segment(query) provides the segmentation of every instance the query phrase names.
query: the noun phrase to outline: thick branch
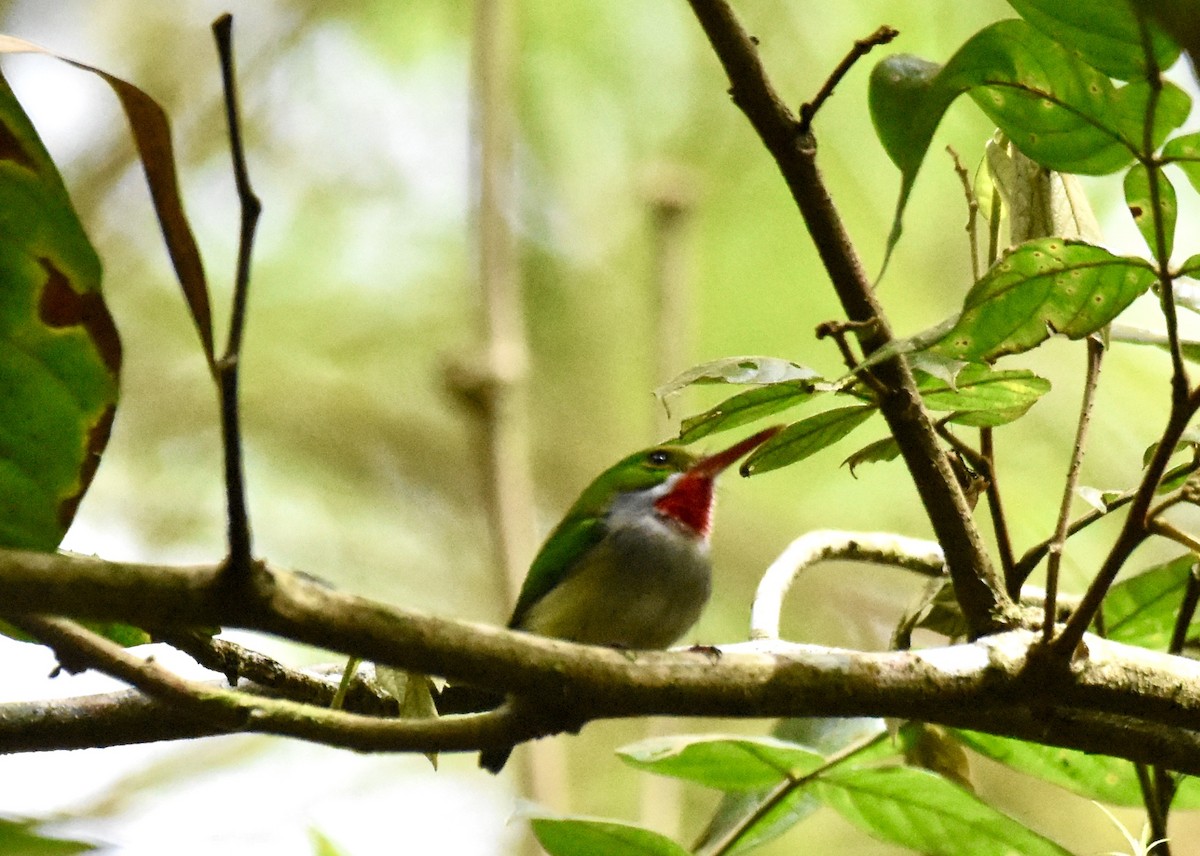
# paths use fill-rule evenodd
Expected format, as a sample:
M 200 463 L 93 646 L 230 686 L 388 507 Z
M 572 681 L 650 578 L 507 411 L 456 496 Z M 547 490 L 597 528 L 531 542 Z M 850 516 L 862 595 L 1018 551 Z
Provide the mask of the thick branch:
M 774 91 L 759 60 L 755 45 L 724 0 L 689 0 L 730 80 L 733 102 L 742 110 L 775 160 L 800 211 L 847 316 L 853 322 L 869 322 L 856 330 L 865 354 L 871 354 L 894 340 L 870 283 L 817 168 L 814 138 L 800 134 L 798 121 Z M 872 369 L 887 391 L 880 398 L 880 408 L 900 448 L 941 546 L 965 616 L 975 636 L 1005 626 L 1011 606 L 990 562 L 963 495 L 944 455 L 904 357 L 893 357 Z
M 996 635 L 972 644 L 920 651 L 866 653 L 776 642 L 728 647 L 718 660 L 689 652 L 618 652 L 396 609 L 332 590 L 304 576 L 255 566 L 254 592 L 232 591 L 223 585 L 220 566 L 190 568 L 107 563 L 93 558 L 0 550 L 0 608 L 7 617 L 42 614 L 125 621 L 150 627 L 220 625 L 264 631 L 377 662 L 544 700 L 566 713 L 559 723 L 654 714 L 751 717 L 879 715 L 923 720 L 1158 763 L 1200 773 L 1200 744 L 1192 730 L 1200 727 L 1200 663 L 1088 637 L 1089 655 L 1063 669 L 1029 676 L 1026 655 L 1037 636 L 1025 630 Z M 514 721 L 513 717 L 466 723 L 459 716 L 429 723 L 357 717 L 314 735 L 312 707 L 292 704 L 272 719 L 249 715 L 240 701 L 218 721 L 223 730 L 251 730 L 316 739 L 364 750 L 450 751 L 486 745 L 501 735 L 549 733 L 562 725 Z M 231 703 L 205 690 L 212 708 Z M 29 708 L 0 709 L 0 721 Z M 212 728 L 205 709 L 195 727 Z M 5 740 L 0 749 L 20 747 Z

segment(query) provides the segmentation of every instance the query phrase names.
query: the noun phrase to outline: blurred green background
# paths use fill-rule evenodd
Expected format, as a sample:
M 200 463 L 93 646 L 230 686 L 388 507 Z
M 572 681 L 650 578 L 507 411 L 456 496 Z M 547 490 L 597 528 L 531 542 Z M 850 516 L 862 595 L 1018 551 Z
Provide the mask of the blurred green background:
M 495 584 L 476 432 L 446 373 L 483 348 L 470 168 L 472 3 L 410 2 L 30 0 L 0 3 L 0 28 L 127 78 L 161 100 L 173 119 L 186 202 L 205 256 L 222 331 L 236 250 L 237 206 L 228 162 L 210 20 L 233 11 L 251 178 L 265 206 L 255 260 L 242 380 L 249 495 L 257 552 L 274 562 L 318 575 L 344 589 L 437 614 L 500 622 L 509 611 Z M 774 354 L 838 376 L 841 359 L 812 329 L 841 313 L 779 174 L 726 94 L 727 82 L 683 1 L 562 0 L 515 3 L 516 199 L 505 215 L 516 236 L 528 345 L 528 441 L 540 536 L 595 473 L 630 450 L 671 434 L 680 418 L 718 401 L 728 389 L 689 390 L 673 400 L 669 423 L 650 391 L 693 363 L 736 354 Z M 57 160 L 106 266 L 106 294 L 126 345 L 122 400 L 111 445 L 66 546 L 115 558 L 213 562 L 223 553 L 223 499 L 214 396 L 113 97 L 100 81 L 42 57 L 9 57 L 3 66 Z M 15 783 L 46 769 L 92 790 L 10 788 L 0 796 L 0 811 L 58 816 L 64 829 L 114 842 L 114 852 L 307 852 L 306 827 L 316 825 L 354 854 L 374 852 L 396 836 L 439 842 L 445 853 L 502 853 L 516 841 L 510 778 L 486 779 L 467 758 L 446 758 L 436 777 L 421 758 L 364 759 L 275 741 L 231 738 L 164 750 L 0 759 L 0 777 Z M 887 530 L 924 537 L 931 531 L 901 464 L 865 465 L 853 479 L 839 461 L 884 431 L 881 420 L 805 464 L 751 479 L 725 478 L 715 540 L 714 601 L 687 641 L 714 643 L 743 639 L 757 576 L 794 536 L 815 528 Z M 1003 2 L 816 3 L 811 0 L 747 0 L 736 4 L 779 91 L 794 108 L 811 96 L 854 41 L 886 22 L 902 32 L 890 49 L 943 60 L 983 24 L 1013 14 Z M 919 179 L 881 295 L 899 334 L 913 333 L 953 313 L 970 281 L 965 200 L 944 146 L 951 143 L 974 170 L 992 128 L 967 101 L 952 108 Z M 1080 345 L 1059 341 L 1012 363 L 1045 373 L 1056 389 L 1023 420 L 997 434 L 1002 481 L 1017 552 L 1052 531 L 1085 364 Z M 870 57 L 843 82 L 816 122 L 822 168 L 869 271 L 878 271 L 899 181 L 872 132 L 864 100 Z M 793 588 L 784 631 L 796 640 L 877 650 L 922 582 L 892 570 L 833 564 L 812 571 Z M 1153 351 L 1123 348 L 1109 358 L 1083 483 L 1104 488 L 1130 486 L 1165 414 L 1167 360 Z M 575 811 L 638 820 L 643 802 L 667 804 L 679 794 L 638 795 L 648 779 L 622 767 L 610 751 L 647 733 L 645 723 L 602 723 L 566 740 L 571 791 L 556 796 Z M 979 789 L 1008 811 L 1084 853 L 1122 845 L 1096 807 L 1048 788 L 1033 788 L 978 760 Z M 664 197 L 682 205 L 674 274 L 686 285 L 679 315 L 658 319 L 654 261 L 664 248 L 653 210 Z M 763 852 L 897 853 L 822 814 Z M 1112 179 L 1088 184 L 1113 250 L 1142 252 Z M 1100 525 L 1066 552 L 1065 586 L 1081 589 L 1113 530 Z M 274 790 L 280 800 L 241 834 L 219 807 L 261 800 Z M 716 797 L 685 789 L 680 840 L 690 842 Z M 763 730 L 765 723 L 658 723 L 652 728 Z M 120 777 L 94 777 L 82 757 L 119 758 Z M 260 642 L 294 660 L 331 659 Z M 652 822 L 671 831 L 670 811 L 650 813 Z M 1161 555 L 1149 548 L 1135 558 L 1140 568 Z M 1132 311 L 1153 325 L 1153 306 Z M 293 793 L 298 778 L 321 786 Z M 1137 831 L 1139 815 L 1119 813 Z

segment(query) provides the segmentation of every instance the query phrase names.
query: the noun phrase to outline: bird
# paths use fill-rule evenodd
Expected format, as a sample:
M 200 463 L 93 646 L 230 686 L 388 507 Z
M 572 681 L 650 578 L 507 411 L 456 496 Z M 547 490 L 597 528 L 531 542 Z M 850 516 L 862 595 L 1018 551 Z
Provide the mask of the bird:
M 544 542 L 529 568 L 507 628 L 570 641 L 632 650 L 668 648 L 696 623 L 711 594 L 710 534 L 712 530 L 715 480 L 722 471 L 779 432 L 780 425 L 761 431 L 717 453 L 703 457 L 677 444 L 657 445 L 629 455 L 606 470 L 587 486 Z M 501 700 L 498 694 L 462 687 L 463 694 L 455 701 L 456 687 L 447 687 L 439 704 L 440 712 L 464 712 L 496 706 Z M 480 766 L 496 774 L 504 767 L 513 746 L 484 748 L 480 756 Z

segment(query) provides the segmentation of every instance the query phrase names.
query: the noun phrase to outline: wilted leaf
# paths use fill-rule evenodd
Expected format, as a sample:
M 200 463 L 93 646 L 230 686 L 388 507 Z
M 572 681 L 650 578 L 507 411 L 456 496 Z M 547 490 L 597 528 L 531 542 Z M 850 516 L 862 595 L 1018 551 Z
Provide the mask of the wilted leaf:
M 814 792 L 828 805 L 873 836 L 931 856 L 961 856 L 966 841 L 972 856 L 1069 856 L 1068 851 L 993 808 L 960 786 L 926 770 L 907 767 L 886 767 L 870 769 L 840 769 L 823 776 L 813 784 Z
M 375 670 L 376 680 L 385 691 L 399 702 L 399 716 L 403 718 L 436 719 L 439 715 L 433 695 L 434 689 L 431 678 L 424 674 L 377 664 Z M 424 753 L 436 771 L 438 765 L 438 753 Z
M 1143 164 L 1135 163 L 1127 172 L 1124 182 L 1125 199 L 1129 212 L 1152 253 L 1157 257 L 1158 253 L 1156 233 L 1157 229 L 1151 185 L 1151 174 Z M 1164 258 L 1169 258 L 1172 252 L 1177 213 L 1177 201 L 1174 188 L 1165 173 L 1156 169 L 1156 178 L 1159 194 L 1158 209 L 1164 236 Z
M 826 411 L 790 425 L 754 451 L 741 466 L 740 472 L 745 476 L 773 470 L 799 461 L 840 440 L 869 418 L 876 410 L 875 406 L 860 405 Z
M 1155 282 L 1156 276 L 1145 260 L 1117 256 L 1089 244 L 1056 238 L 1045 238 L 1025 243 L 1007 252 L 966 295 L 963 311 L 953 326 L 932 348 L 942 354 L 974 362 L 989 362 L 1003 355 L 1027 351 L 1056 332 L 1077 340 L 1103 327 Z
M 999 193 L 1009 218 L 1009 245 L 1018 244 L 1032 239 L 1053 236 L 1079 239 L 1094 243 L 1102 243 L 1102 233 L 1078 177 L 1050 170 L 1027 157 L 999 131 L 986 145 L 985 163 L 995 191 Z
M 702 414 L 683 420 L 679 437 L 681 442 L 689 443 L 711 434 L 741 426 L 797 405 L 809 400 L 824 390 L 817 389 L 816 380 L 789 380 L 754 388 L 734 395 Z
M 888 436 L 871 443 L 850 455 L 843 461 L 843 465 L 847 466 L 853 476 L 857 467 L 866 463 L 884 462 L 893 460 L 899 456 L 900 452 L 899 446 L 894 437 Z
M 1094 509 L 1102 513 L 1107 512 L 1110 504 L 1122 495 L 1122 491 L 1112 490 L 1103 490 L 1088 486 L 1081 486 L 1076 489 L 1076 494 Z
M 169 124 L 165 113 L 159 104 L 137 87 L 102 70 L 53 53 L 31 42 L 0 34 L 0 53 L 36 53 L 56 58 L 78 68 L 95 74 L 107 83 L 116 94 L 127 117 L 171 261 L 199 334 L 206 357 L 211 365 L 215 359 L 210 304 L 202 260 L 184 210 L 179 188 Z

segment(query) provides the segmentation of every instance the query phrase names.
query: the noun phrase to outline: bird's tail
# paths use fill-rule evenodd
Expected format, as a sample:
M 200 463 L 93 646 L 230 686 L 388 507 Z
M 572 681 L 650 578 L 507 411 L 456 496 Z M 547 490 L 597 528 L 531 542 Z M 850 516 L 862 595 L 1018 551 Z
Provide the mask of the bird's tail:
M 446 685 L 435 701 L 439 715 L 477 713 L 493 709 L 501 704 L 504 700 L 503 694 L 467 685 Z M 479 766 L 494 774 L 499 773 L 505 765 L 514 747 L 510 745 L 483 749 L 480 754 Z

